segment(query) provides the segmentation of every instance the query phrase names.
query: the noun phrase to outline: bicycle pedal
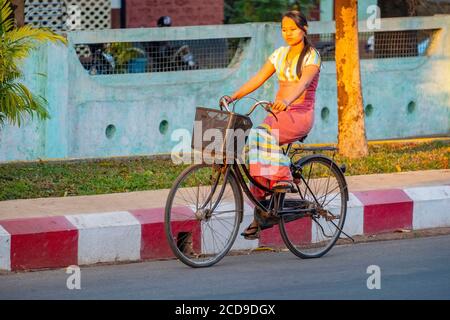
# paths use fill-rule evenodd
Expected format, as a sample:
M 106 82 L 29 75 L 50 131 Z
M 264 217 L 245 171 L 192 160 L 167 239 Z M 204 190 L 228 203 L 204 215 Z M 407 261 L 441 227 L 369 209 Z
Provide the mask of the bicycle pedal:
M 288 193 L 298 193 L 297 189 L 294 187 L 293 187 L 289 189 Z
M 262 212 L 258 210 L 257 210 L 254 215 L 255 219 L 259 225 L 261 229 L 261 230 L 272 227 L 274 225 L 278 224 L 280 220 L 281 219 L 277 216 L 276 216 L 269 212 Z

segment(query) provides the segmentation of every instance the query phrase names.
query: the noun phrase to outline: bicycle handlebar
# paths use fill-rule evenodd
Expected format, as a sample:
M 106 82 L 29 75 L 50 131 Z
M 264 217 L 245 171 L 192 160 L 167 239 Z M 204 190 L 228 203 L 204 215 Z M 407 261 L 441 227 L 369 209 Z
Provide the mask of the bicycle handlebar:
M 249 112 L 244 115 L 249 116 L 250 116 L 258 106 L 261 106 L 267 112 L 272 114 L 278 122 L 278 119 L 271 109 L 272 103 L 273 102 L 267 101 L 258 101 L 251 107 Z M 229 104 L 225 98 L 225 96 L 220 99 L 219 104 L 220 107 L 223 111 L 222 106 L 229 112 L 231 112 L 229 108 Z M 234 112 L 234 108 L 233 106 L 233 110 Z
M 224 97 L 221 97 L 219 101 L 219 105 L 221 109 L 222 110 L 223 110 L 222 106 L 226 108 L 225 109 L 229 112 L 231 112 L 228 107 L 229 105 L 226 99 L 225 100 L 226 96 L 222 96 Z

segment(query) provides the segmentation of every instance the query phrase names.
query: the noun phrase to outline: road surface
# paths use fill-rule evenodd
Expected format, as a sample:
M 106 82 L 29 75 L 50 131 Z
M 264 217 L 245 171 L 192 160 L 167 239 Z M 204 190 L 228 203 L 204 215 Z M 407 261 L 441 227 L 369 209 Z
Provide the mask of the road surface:
M 81 289 L 68 289 L 67 282 L 71 274 L 67 274 L 65 269 L 0 275 L 0 299 L 164 299 L 169 300 L 200 299 L 229 300 L 250 299 L 394 299 L 450 299 L 450 235 L 432 237 L 364 243 L 334 247 L 326 256 L 319 259 L 301 260 L 289 252 L 261 252 L 235 256 L 227 256 L 215 266 L 205 269 L 192 269 L 175 260 L 85 267 L 81 268 L 79 282 Z M 368 290 L 368 284 L 375 289 Z M 72 277 L 71 284 L 76 284 Z

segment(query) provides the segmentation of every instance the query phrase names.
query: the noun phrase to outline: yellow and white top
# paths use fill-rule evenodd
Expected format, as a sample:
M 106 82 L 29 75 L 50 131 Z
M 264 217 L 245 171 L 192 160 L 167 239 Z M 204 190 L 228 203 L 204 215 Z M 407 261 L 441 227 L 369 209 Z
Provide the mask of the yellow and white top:
M 297 67 L 298 60 L 300 55 L 297 55 L 293 60 L 290 67 L 286 60 L 287 55 L 290 47 L 286 46 L 287 47 L 281 47 L 277 49 L 270 55 L 269 59 L 274 66 L 276 70 L 277 76 L 280 81 L 298 81 L 299 79 L 296 71 Z M 311 47 L 305 56 L 303 65 L 301 66 L 302 70 L 305 66 L 312 65 L 317 65 L 320 69 L 321 63 L 321 58 L 319 53 L 316 49 Z

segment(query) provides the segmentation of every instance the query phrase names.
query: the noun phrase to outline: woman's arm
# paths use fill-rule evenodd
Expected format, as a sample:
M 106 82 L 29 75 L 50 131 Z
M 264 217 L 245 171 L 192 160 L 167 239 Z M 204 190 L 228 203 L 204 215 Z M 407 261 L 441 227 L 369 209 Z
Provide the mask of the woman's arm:
M 319 67 L 315 65 L 310 65 L 303 68 L 300 80 L 294 88 L 282 101 L 275 101 L 274 105 L 273 105 L 272 109 L 283 111 L 294 101 L 300 96 L 302 95 L 304 91 L 308 88 L 310 84 L 319 71 Z
M 260 87 L 266 80 L 272 76 L 275 71 L 275 68 L 272 63 L 268 60 L 258 72 L 258 73 L 254 76 L 247 82 L 238 89 L 231 97 L 234 100 L 239 99 L 254 91 Z

